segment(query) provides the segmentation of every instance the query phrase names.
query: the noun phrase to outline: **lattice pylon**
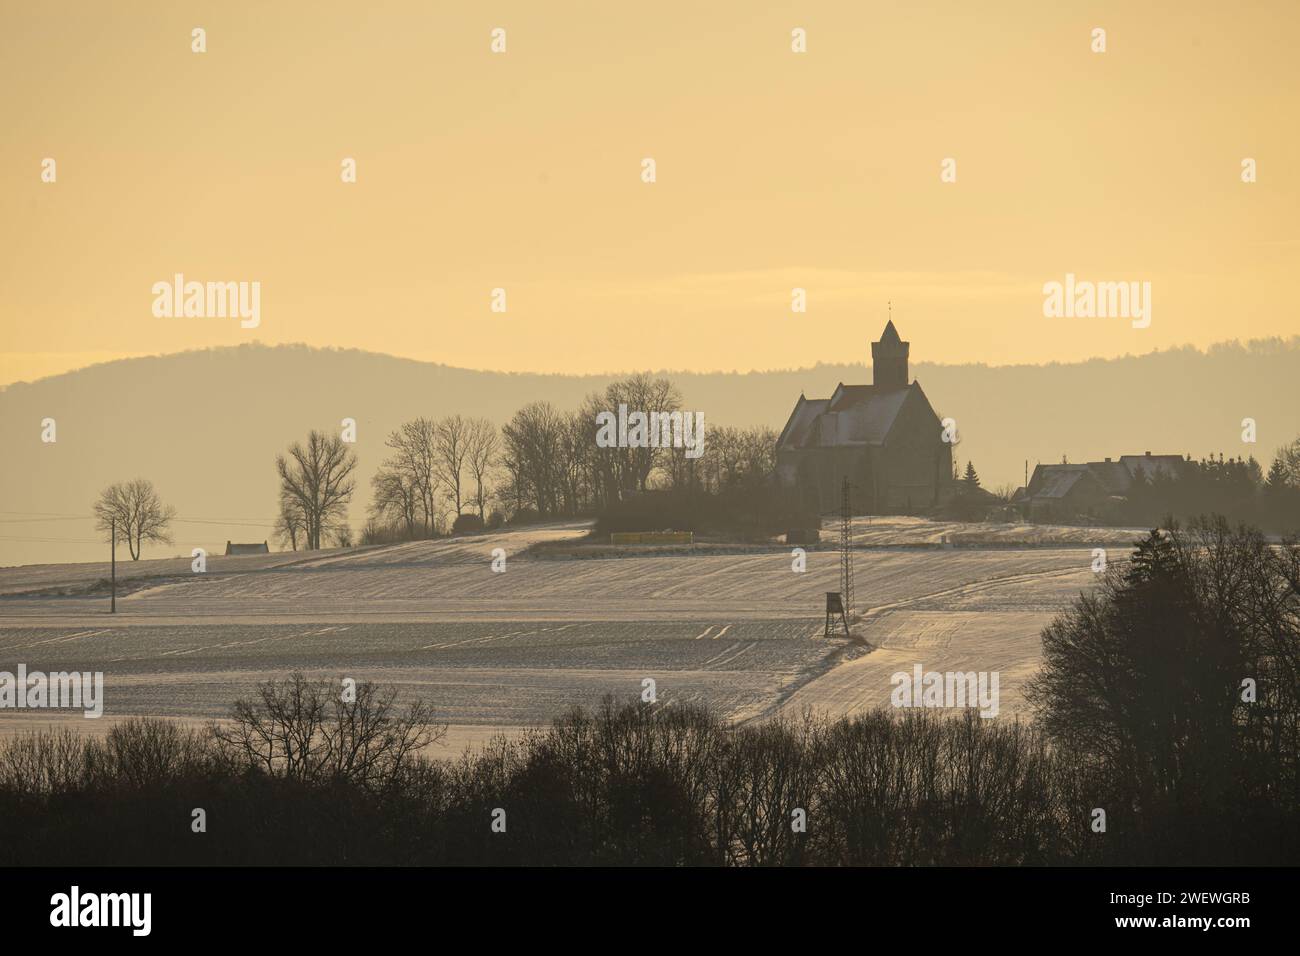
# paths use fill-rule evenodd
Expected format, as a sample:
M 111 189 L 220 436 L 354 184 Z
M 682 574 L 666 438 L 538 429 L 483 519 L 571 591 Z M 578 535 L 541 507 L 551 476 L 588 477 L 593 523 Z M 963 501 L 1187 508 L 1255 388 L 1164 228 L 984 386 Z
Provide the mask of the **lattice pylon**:
M 851 484 L 847 476 L 842 479 L 841 500 L 840 561 L 840 586 L 846 620 L 851 619 L 854 605 L 852 557 L 852 517 Z

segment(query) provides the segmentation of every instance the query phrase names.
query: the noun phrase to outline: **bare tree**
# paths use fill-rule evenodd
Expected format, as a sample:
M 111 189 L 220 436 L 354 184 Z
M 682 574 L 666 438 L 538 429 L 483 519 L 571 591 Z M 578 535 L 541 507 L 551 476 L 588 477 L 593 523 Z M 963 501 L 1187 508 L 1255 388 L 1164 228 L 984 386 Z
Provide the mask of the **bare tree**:
M 405 423 L 390 435 L 385 444 L 394 452 L 382 465 L 381 470 L 399 475 L 404 485 L 412 489 L 417 498 L 422 533 L 427 537 L 434 533 L 437 522 L 438 509 L 435 501 L 438 481 L 437 472 L 437 427 L 434 421 L 421 417 Z
M 409 539 L 416 538 L 417 529 L 423 529 L 422 506 L 422 495 L 417 483 L 411 475 L 385 465 L 372 478 L 373 499 L 370 508 L 371 515 L 383 526 L 401 526 Z
M 591 393 L 578 411 L 588 435 L 588 441 L 591 447 L 590 466 L 593 495 L 599 508 L 620 500 L 623 489 L 629 486 L 629 482 L 624 476 L 624 457 L 617 448 L 600 447 L 596 446 L 597 424 L 597 415 L 607 411 L 617 414 L 617 406 L 611 409 L 605 395 L 601 393 Z
M 559 456 L 557 472 L 564 513 L 568 515 L 578 515 L 585 511 L 589 504 L 595 446 L 588 421 L 580 411 L 565 415 L 558 444 Z
M 346 781 L 380 793 L 396 788 L 423 748 L 446 737 L 446 726 L 435 723 L 430 706 L 418 700 L 399 711 L 394 690 L 384 691 L 369 681 L 356 686 L 349 701 L 340 694 L 338 681 L 323 680 L 310 682 L 299 672 L 282 682 L 269 681 L 259 685 L 257 697 L 236 701 L 228 724 L 212 723 L 208 732 L 232 761 L 270 774 L 314 783 Z
M 744 480 L 753 485 L 758 485 L 767 481 L 775 473 L 777 433 L 770 426 L 755 426 L 741 432 L 740 441 L 741 452 L 740 459 Z
M 111 534 L 115 528 L 116 541 L 126 541 L 132 560 L 139 560 L 143 542 L 172 543 L 169 526 L 176 513 L 174 508 L 163 504 L 151 482 L 141 477 L 131 481 L 115 483 L 103 491 L 94 507 L 97 529 Z
M 528 491 L 527 485 L 523 477 L 520 464 L 507 450 L 503 455 L 501 463 L 505 473 L 504 479 L 497 488 L 496 494 L 511 510 L 511 514 L 517 514 L 525 508 Z
M 660 378 L 656 379 L 645 373 L 639 373 L 626 379 L 612 383 L 606 391 L 611 410 L 617 412 L 619 404 L 626 404 L 629 410 L 656 411 L 662 414 L 681 410 L 681 394 L 668 379 Z M 633 483 L 632 487 L 639 491 L 646 491 L 651 473 L 667 454 L 667 449 L 651 447 L 618 449 L 626 459 L 627 476 Z
M 293 496 L 284 494 L 282 490 L 280 497 L 279 512 L 274 529 L 274 533 L 277 539 L 281 544 L 288 543 L 294 551 L 298 551 L 298 540 L 304 536 L 306 522 L 301 506 Z
M 500 449 L 500 439 L 498 430 L 492 422 L 484 418 L 471 419 L 466 443 L 467 447 L 465 460 L 475 487 L 469 502 L 477 508 L 480 519 L 486 521 L 486 509 L 488 497 L 488 478 L 492 470 L 497 466 Z
M 454 504 L 457 517 L 461 513 L 463 501 L 462 488 L 462 475 L 468 452 L 472 422 L 459 415 L 453 415 L 438 420 L 434 427 L 434 472 L 440 482 L 447 490 L 447 496 Z
M 548 402 L 533 402 L 518 411 L 504 428 L 505 463 L 521 490 L 525 489 L 540 516 L 555 515 L 559 506 L 559 474 L 562 440 L 565 424 L 564 416 Z
M 652 472 L 667 462 L 670 449 L 661 447 L 609 447 L 592 449 L 592 467 L 595 480 L 599 486 L 598 495 L 606 503 L 621 499 L 626 493 L 647 490 Z M 596 430 L 595 417 L 598 412 L 608 412 L 617 415 L 621 405 L 626 406 L 627 412 L 668 413 L 681 410 L 681 395 L 669 379 L 652 377 L 644 372 L 626 378 L 610 383 L 604 392 L 590 395 L 584 404 L 581 413 L 591 429 L 593 447 Z
M 723 426 L 711 430 L 706 456 L 710 459 L 711 476 L 716 483 L 713 489 L 718 490 L 736 483 L 739 479 L 741 472 L 741 463 L 744 456 L 744 443 L 743 434 L 735 427 Z
M 294 442 L 288 450 L 288 455 L 277 456 L 276 466 L 281 482 L 281 497 L 291 498 L 304 516 L 306 549 L 319 549 L 324 538 L 338 531 L 339 525 L 346 524 L 347 508 L 355 487 L 354 471 L 357 463 L 356 457 L 339 436 L 313 430 L 309 434 L 305 444 Z

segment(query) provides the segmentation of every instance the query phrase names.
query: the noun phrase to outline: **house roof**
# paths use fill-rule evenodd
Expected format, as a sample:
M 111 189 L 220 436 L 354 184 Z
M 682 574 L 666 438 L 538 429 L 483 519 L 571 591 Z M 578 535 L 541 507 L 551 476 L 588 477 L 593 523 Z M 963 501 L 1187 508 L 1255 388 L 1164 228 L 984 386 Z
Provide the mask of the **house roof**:
M 1088 473 L 1088 465 L 1039 465 L 1041 470 L 1040 481 L 1031 496 L 1037 498 L 1052 498 L 1057 499 L 1065 497 Z
M 1121 462 L 1109 461 L 1089 462 L 1087 467 L 1109 493 L 1120 495 L 1126 494 L 1132 483 L 1132 474 Z
M 1151 478 L 1158 470 L 1175 477 L 1180 475 L 1184 460 L 1178 455 L 1126 455 L 1115 461 L 1105 461 L 1074 464 L 1041 464 L 1036 467 L 1026 491 L 1029 498 L 1060 498 L 1069 494 L 1085 477 L 1099 486 L 1101 490 L 1110 495 L 1126 495 L 1139 471 Z
M 1178 455 L 1127 455 L 1121 456 L 1120 461 L 1134 478 L 1141 471 L 1147 479 L 1153 478 L 1158 471 L 1164 471 L 1169 477 L 1177 477 L 1181 475 L 1182 468 L 1185 463 L 1183 458 Z

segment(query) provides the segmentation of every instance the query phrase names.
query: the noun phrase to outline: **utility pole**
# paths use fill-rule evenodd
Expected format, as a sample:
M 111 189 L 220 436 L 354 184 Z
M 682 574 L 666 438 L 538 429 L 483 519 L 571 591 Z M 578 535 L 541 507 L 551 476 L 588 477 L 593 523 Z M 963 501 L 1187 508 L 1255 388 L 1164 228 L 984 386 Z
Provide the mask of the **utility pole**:
M 116 564 L 115 555 L 116 533 L 116 526 L 115 517 L 111 521 L 111 606 L 110 613 L 116 613 Z

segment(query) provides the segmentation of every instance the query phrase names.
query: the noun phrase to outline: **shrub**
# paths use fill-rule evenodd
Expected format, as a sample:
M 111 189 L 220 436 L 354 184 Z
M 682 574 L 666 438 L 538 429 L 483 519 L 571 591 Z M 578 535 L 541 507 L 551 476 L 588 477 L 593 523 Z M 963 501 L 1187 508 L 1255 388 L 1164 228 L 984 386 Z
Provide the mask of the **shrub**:
M 481 517 L 476 514 L 470 513 L 458 515 L 453 522 L 452 533 L 458 533 L 480 531 L 484 529 L 484 523 Z

